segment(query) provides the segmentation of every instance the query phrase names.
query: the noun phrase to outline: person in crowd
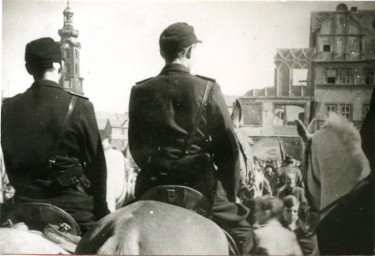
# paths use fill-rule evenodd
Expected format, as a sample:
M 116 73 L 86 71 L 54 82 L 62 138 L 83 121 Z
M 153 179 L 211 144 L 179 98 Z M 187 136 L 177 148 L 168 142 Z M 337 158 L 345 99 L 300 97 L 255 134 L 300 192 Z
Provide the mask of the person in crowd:
M 138 201 L 148 189 L 161 185 L 183 185 L 191 187 L 199 191 L 206 196 L 213 206 L 213 220 L 230 233 L 235 239 L 242 254 L 248 254 L 252 246 L 253 241 L 252 228 L 246 220 L 249 211 L 246 207 L 235 203 L 239 181 L 239 148 L 232 121 L 219 86 L 214 79 L 190 74 L 194 59 L 196 45 L 200 42 L 194 32 L 194 28 L 186 23 L 180 22 L 169 26 L 161 33 L 159 41 L 161 55 L 165 61 L 165 65 L 160 74 L 155 77 L 136 83 L 131 92 L 129 107 L 129 141 L 130 151 L 136 163 L 141 169 L 137 177 L 135 192 L 135 196 Z
M 278 178 L 274 170 L 274 167 L 271 165 L 267 165 L 265 168 L 264 176 L 269 182 L 272 192 L 273 196 L 274 195 L 276 194 L 276 190 L 278 186 Z
M 291 195 L 290 195 L 283 198 L 283 210 L 282 223 L 284 227 L 290 229 L 288 230 L 295 231 L 298 227 L 298 214 L 299 204 L 300 204 L 298 200 L 295 196 Z
M 313 234 L 312 229 L 312 224 L 310 219 L 309 221 L 309 208 L 307 204 L 302 203 L 299 207 L 298 212 L 298 228 L 294 230 L 295 233 L 299 244 L 304 255 L 319 255 L 317 243 L 317 238 L 315 234 Z
M 276 169 L 277 176 L 280 178 L 280 182 L 279 186 L 282 186 L 286 184 L 286 178 L 285 174 L 288 173 L 294 173 L 296 177 L 296 186 L 304 188 L 302 187 L 304 187 L 301 170 L 298 168 L 294 166 L 294 159 L 290 156 L 287 155 L 285 158 L 284 162 L 282 167 Z
M 295 234 L 291 231 L 283 227 L 279 221 L 279 219 L 283 205 L 280 199 L 270 196 L 256 198 L 254 213 L 257 228 L 254 231 L 254 247 L 253 254 L 260 255 L 301 255 L 302 252 L 296 238 Z
M 295 196 L 298 200 L 300 202 L 307 202 L 307 200 L 305 196 L 305 192 L 303 188 L 299 187 L 296 186 L 296 174 L 292 172 L 288 172 L 282 175 L 285 177 L 286 183 L 278 192 L 277 197 L 281 199 L 283 199 L 287 196 L 291 195 Z
M 59 207 L 68 212 L 78 223 L 83 233 L 93 226 L 97 220 L 109 213 L 106 201 L 106 164 L 94 110 L 93 105 L 88 99 L 80 95 L 65 91 L 59 83 L 63 66 L 62 54 L 59 43 L 50 38 L 40 38 L 27 44 L 25 56 L 26 68 L 29 74 L 33 76 L 35 82 L 25 92 L 8 99 L 3 103 L 1 121 L 1 140 L 6 168 L 10 183 L 16 190 L 15 203 L 30 202 L 48 203 Z

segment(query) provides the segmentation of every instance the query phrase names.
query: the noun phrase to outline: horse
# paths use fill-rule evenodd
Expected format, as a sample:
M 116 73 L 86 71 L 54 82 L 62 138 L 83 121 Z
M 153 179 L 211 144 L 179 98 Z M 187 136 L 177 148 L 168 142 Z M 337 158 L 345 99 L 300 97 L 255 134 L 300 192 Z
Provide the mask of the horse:
M 112 212 L 121 207 L 128 202 L 134 199 L 134 184 L 132 183 L 133 175 L 128 167 L 128 165 L 124 156 L 120 151 L 113 149 L 109 143 L 108 138 L 103 141 L 104 154 L 106 159 L 107 175 L 107 202 L 109 210 Z
M 120 209 L 102 218 L 93 229 L 89 230 L 82 238 L 77 247 L 75 253 L 80 254 L 137 255 L 229 255 L 228 243 L 224 232 L 215 223 L 208 219 L 184 208 L 169 204 L 150 200 L 145 200 L 136 202 Z
M 231 118 L 233 122 L 235 132 L 238 140 L 240 151 L 240 187 L 239 195 L 240 199 L 243 198 L 247 198 L 247 199 L 260 197 L 266 194 L 270 190 L 270 186 L 268 181 L 261 170 L 255 166 L 253 152 L 253 141 L 244 133 L 243 129 L 240 128 L 240 124 L 242 119 L 242 107 L 240 102 L 237 98 L 232 111 Z
M 0 255 L 7 254 L 63 254 L 70 254 L 65 250 L 61 248 L 61 247 L 45 238 L 37 232 L 30 231 L 26 229 L 22 230 L 10 227 L 11 228 L 0 228 Z
M 304 176 L 306 188 L 306 195 L 312 209 L 317 213 L 317 226 L 316 231 L 320 254 L 374 254 L 374 217 L 373 213 L 374 195 L 373 186 L 368 178 L 370 173 L 369 163 L 361 147 L 361 139 L 359 133 L 346 118 L 335 113 L 330 113 L 322 128 L 314 134 L 309 134 L 301 121 L 296 120 L 297 130 L 305 145 L 304 169 Z

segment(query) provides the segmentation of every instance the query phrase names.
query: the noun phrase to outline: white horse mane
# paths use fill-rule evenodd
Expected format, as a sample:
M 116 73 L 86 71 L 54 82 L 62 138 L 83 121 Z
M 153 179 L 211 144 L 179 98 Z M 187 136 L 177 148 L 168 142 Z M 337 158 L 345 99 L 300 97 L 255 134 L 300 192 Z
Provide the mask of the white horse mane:
M 354 149 L 358 149 L 358 146 L 360 149 L 361 144 L 361 140 L 359 132 L 354 126 L 354 125 L 347 120 L 344 116 L 331 112 L 330 112 L 328 118 L 323 125 L 322 129 L 326 129 L 334 131 L 341 139 L 343 143 L 347 148 L 349 150 L 353 152 Z

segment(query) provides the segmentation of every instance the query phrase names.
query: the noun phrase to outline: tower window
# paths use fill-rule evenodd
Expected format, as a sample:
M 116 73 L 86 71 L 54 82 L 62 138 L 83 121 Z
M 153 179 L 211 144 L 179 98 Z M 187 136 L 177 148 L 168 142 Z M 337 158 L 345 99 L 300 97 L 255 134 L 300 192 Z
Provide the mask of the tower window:
M 329 44 L 325 44 L 327 45 L 323 45 L 323 51 L 326 52 L 330 52 L 331 50 L 331 48 Z

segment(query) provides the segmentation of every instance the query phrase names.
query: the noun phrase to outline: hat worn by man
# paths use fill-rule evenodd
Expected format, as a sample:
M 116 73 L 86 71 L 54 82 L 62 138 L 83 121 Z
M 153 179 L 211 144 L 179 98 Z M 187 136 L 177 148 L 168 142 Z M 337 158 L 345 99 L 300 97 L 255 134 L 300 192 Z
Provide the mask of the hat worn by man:
M 51 38 L 45 37 L 47 38 L 42 38 L 29 42 L 26 46 L 25 56 L 25 60 L 27 64 L 33 67 L 41 68 L 45 69 L 52 68 L 54 62 L 61 64 L 62 56 L 61 50 L 58 42 L 56 42 Z
M 186 23 L 184 22 L 179 22 L 173 24 L 169 26 L 164 30 L 160 36 L 159 42 L 160 48 L 163 51 L 178 50 L 186 48 L 196 43 L 200 43 L 203 41 L 198 40 L 194 32 L 194 28 Z
M 285 164 L 293 163 L 294 161 L 292 157 L 288 155 L 285 157 L 284 163 L 285 161 Z

